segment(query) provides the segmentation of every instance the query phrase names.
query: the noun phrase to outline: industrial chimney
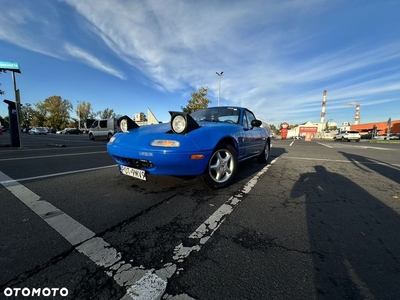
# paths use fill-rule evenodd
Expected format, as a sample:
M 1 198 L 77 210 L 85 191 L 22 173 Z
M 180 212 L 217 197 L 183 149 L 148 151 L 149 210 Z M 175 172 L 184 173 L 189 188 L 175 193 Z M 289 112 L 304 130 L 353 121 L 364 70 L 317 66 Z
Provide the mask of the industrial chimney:
M 326 103 L 326 97 L 327 91 L 325 90 L 324 89 L 323 96 L 322 108 L 321 115 L 321 123 L 325 123 L 325 119 Z
M 357 125 L 359 124 L 360 116 L 360 106 L 358 103 L 356 106 L 356 110 L 355 115 L 354 124 Z

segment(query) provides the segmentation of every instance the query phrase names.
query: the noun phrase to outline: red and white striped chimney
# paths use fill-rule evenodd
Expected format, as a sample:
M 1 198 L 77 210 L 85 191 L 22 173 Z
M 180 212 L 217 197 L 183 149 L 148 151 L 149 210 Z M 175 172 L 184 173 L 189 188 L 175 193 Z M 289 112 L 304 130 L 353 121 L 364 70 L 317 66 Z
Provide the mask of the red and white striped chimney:
M 326 89 L 323 93 L 322 111 L 321 112 L 321 123 L 325 123 L 325 119 L 326 103 L 326 96 L 327 92 Z
M 360 106 L 358 103 L 356 106 L 355 118 L 354 121 L 354 125 L 358 125 L 359 124 L 360 116 Z

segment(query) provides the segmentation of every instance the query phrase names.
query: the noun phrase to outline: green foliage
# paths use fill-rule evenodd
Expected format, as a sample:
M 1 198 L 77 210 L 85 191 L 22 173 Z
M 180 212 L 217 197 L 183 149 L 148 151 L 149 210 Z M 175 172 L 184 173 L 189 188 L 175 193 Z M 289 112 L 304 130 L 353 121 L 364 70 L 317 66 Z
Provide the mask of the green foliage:
M 8 128 L 9 126 L 9 118 L 8 116 L 4 117 L 4 118 L 0 116 L 0 122 L 1 126 L 0 127 L 2 126 Z
M 80 121 L 80 124 L 78 124 L 78 128 L 86 127 L 83 125 L 86 124 L 86 120 L 89 118 L 92 119 L 94 118 L 93 115 L 91 103 L 83 101 L 78 101 L 78 105 L 77 106 L 76 111 L 75 111 Z
M 35 112 L 30 103 L 25 104 L 21 105 L 21 126 L 24 127 L 30 127 L 32 119 L 35 113 Z
M 98 111 L 95 115 L 96 115 L 101 119 L 105 119 L 114 118 L 116 115 L 113 109 L 106 108 L 106 109 L 102 111 Z
M 189 114 L 200 109 L 207 108 L 208 106 L 211 102 L 207 97 L 208 87 L 201 87 L 198 92 L 193 91 L 191 95 L 192 99 L 188 100 L 188 103 L 186 107 L 181 107 L 182 111 Z
M 66 127 L 70 120 L 70 111 L 72 111 L 73 106 L 69 100 L 63 99 L 59 96 L 52 96 L 45 99 L 44 102 L 40 102 L 40 101 L 35 104 L 36 109 L 33 114 L 32 122 L 32 126 L 44 126 L 52 128 L 61 129 Z
M 146 122 L 147 120 L 146 116 L 142 111 L 140 114 L 140 121 L 142 122 Z

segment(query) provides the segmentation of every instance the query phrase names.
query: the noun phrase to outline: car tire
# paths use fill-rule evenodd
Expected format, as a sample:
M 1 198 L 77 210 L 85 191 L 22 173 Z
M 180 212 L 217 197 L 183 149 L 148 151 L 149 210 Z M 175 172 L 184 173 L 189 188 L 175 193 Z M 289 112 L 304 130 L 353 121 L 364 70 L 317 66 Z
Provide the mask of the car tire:
M 360 142 L 360 139 L 357 139 L 356 142 Z
M 238 165 L 236 152 L 234 148 L 229 144 L 222 143 L 218 145 L 213 152 L 208 163 L 205 171 L 202 176 L 202 178 L 206 185 L 212 188 L 218 189 L 229 185 L 233 179 L 237 171 Z
M 257 158 L 258 163 L 267 163 L 270 153 L 270 144 L 268 140 L 267 140 L 266 144 L 263 150 Z
M 108 133 L 107 140 L 108 141 L 111 139 L 112 135 L 111 133 Z
M 345 141 L 344 136 L 343 138 L 342 136 L 341 141 Z
M 95 140 L 95 139 L 92 133 L 90 133 L 89 136 L 90 140 Z

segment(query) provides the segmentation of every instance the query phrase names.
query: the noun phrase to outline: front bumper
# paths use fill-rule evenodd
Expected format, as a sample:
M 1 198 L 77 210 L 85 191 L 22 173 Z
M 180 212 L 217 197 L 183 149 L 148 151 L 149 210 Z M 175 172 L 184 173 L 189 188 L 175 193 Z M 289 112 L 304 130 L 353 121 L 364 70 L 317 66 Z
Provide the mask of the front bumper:
M 169 150 L 156 149 L 140 150 L 125 149 L 121 147 L 110 144 L 106 147 L 109 153 L 118 164 L 131 167 L 138 169 L 145 170 L 147 174 L 158 175 L 183 176 L 195 176 L 202 174 L 205 170 L 212 153 L 212 151 L 178 151 L 169 149 Z M 203 155 L 203 159 L 192 159 L 190 158 L 192 154 L 198 154 Z

